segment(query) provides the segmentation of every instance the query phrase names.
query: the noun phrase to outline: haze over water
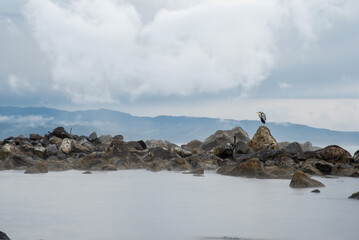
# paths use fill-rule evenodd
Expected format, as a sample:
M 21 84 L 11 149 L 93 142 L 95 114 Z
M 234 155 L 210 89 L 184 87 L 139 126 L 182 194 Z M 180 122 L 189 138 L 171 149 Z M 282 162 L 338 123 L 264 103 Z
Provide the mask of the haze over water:
M 205 172 L 204 177 L 196 177 L 175 172 L 164 171 L 155 173 L 142 170 L 133 170 L 110 172 L 96 172 L 90 175 L 83 175 L 81 171 L 51 172 L 46 174 L 28 175 L 20 171 L 0 171 L 0 230 L 6 232 L 11 239 L 23 240 L 28 239 L 61 240 L 66 239 L 89 240 L 102 239 L 106 240 L 131 239 L 220 239 L 227 237 L 245 239 L 353 239 L 357 236 L 357 214 L 359 210 L 359 202 L 346 198 L 359 190 L 359 179 L 351 178 L 316 178 L 326 185 L 319 194 L 310 193 L 311 189 L 293 189 L 289 187 L 289 180 L 263 180 L 221 176 L 213 172 Z

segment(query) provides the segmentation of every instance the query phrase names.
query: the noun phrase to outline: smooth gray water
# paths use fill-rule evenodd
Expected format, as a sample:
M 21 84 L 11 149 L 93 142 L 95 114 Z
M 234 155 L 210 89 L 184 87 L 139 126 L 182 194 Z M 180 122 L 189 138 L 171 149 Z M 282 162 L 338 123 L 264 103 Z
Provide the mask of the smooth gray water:
M 12 240 L 55 240 L 74 239 L 78 240 L 153 239 L 221 239 L 227 238 L 246 239 L 356 239 L 358 235 L 358 225 L 359 201 L 346 198 L 354 192 L 359 191 L 359 179 L 350 178 L 320 179 L 327 187 L 321 189 L 319 194 L 311 193 L 311 189 L 293 189 L 289 187 L 289 180 L 263 180 L 221 176 L 211 172 L 206 172 L 204 177 L 196 177 L 175 172 L 160 172 L 154 173 L 142 170 L 130 170 L 113 172 L 96 172 L 91 175 L 83 175 L 81 171 L 51 172 L 46 174 L 28 175 L 20 171 L 0 171 L 0 230 L 6 232 Z

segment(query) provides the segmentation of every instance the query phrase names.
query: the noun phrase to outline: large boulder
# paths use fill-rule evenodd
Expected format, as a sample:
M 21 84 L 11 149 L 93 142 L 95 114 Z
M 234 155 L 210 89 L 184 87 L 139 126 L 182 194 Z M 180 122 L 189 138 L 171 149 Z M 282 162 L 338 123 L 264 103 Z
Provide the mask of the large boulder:
M 130 151 L 127 146 L 127 145 L 124 141 L 119 138 L 116 138 L 112 139 L 111 143 L 108 149 L 107 150 L 107 154 L 109 154 L 109 156 L 116 156 L 124 158 L 128 158 L 129 154 L 130 156 Z
M 337 163 L 350 163 L 350 162 L 352 159 L 352 157 L 350 153 L 344 149 L 336 145 L 331 145 L 316 151 L 316 157 L 323 160 L 330 162 L 334 164 Z
M 333 166 L 331 171 L 331 175 L 342 176 L 351 176 L 358 171 L 350 164 L 340 163 L 338 163 Z
M 301 145 L 297 142 L 292 142 L 282 149 L 283 150 L 287 153 L 294 155 L 299 154 L 303 152 Z
M 228 144 L 233 144 L 234 142 L 234 138 L 235 136 L 237 141 L 242 141 L 247 142 L 249 141 L 249 137 L 247 133 L 240 127 L 236 127 L 237 128 L 235 128 L 231 130 L 222 131 L 224 130 L 219 130 L 214 134 L 208 137 L 203 143 L 200 147 L 203 151 L 209 152 L 213 151 L 214 148 L 219 146 L 224 147 Z
M 297 170 L 293 175 L 290 183 L 290 187 L 295 188 L 304 188 L 319 187 L 323 187 L 326 186 L 322 183 L 316 180 L 311 178 L 306 174 L 300 170 Z
M 43 139 L 43 137 L 41 135 L 37 134 L 30 134 L 29 136 L 30 140 L 34 141 L 38 141 Z
M 64 138 L 60 144 L 59 148 L 57 149 L 60 151 L 64 153 L 65 154 L 70 154 L 74 149 L 75 145 L 75 141 L 73 139 L 65 138 Z
M 46 162 L 42 162 L 40 161 L 35 163 L 33 163 L 35 164 L 28 168 L 27 169 L 25 172 L 25 174 L 32 174 L 43 173 L 47 173 L 48 171 L 48 167 Z
M 277 142 L 273 136 L 271 135 L 270 131 L 267 127 L 263 126 L 260 126 L 255 134 L 252 139 L 248 142 L 248 146 L 252 148 L 254 151 L 258 151 L 264 149 L 268 149 L 279 150 L 279 147 Z
M 234 154 L 250 154 L 254 153 L 253 149 L 250 148 L 247 144 L 247 143 L 241 140 L 238 140 L 235 145 L 234 148 Z
M 223 168 L 218 169 L 217 173 L 224 175 L 233 176 L 237 176 L 253 178 L 262 178 L 266 176 L 264 169 L 259 160 L 259 159 L 254 158 L 247 161 L 243 163 L 227 166 L 221 167 Z
M 62 139 L 67 138 L 71 138 L 71 135 L 62 127 L 58 127 L 54 129 L 52 133 L 52 135 L 56 136 L 57 137 Z
M 193 140 L 191 141 L 186 144 L 181 146 L 182 148 L 187 149 L 193 150 L 199 148 L 200 148 L 200 146 L 204 143 L 201 141 L 197 140 Z
M 148 148 L 152 148 L 161 147 L 169 150 L 174 147 L 177 146 L 177 145 L 165 140 L 152 140 L 154 139 L 145 141 L 145 143 Z

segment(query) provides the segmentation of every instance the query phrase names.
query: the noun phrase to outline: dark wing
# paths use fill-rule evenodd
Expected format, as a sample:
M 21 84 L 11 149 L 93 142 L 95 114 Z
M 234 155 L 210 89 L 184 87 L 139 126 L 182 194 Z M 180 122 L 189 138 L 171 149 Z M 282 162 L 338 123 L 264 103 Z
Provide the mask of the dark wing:
M 261 121 L 264 125 L 266 121 L 266 116 L 262 111 L 261 116 Z

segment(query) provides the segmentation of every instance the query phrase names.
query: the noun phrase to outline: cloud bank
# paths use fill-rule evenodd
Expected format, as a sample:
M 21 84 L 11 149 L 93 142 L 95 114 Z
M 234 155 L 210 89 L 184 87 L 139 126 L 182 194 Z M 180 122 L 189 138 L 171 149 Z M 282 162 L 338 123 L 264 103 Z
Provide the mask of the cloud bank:
M 331 27 L 334 18 L 350 18 L 353 1 L 337 0 L 290 1 L 272 0 L 231 0 L 163 1 L 87 0 L 65 1 L 43 0 L 30 0 L 23 11 L 41 48 L 51 60 L 53 88 L 64 92 L 76 103 L 112 103 L 127 98 L 134 99 L 146 96 L 192 96 L 197 94 L 216 93 L 236 89 L 243 93 L 264 81 L 277 66 L 277 58 L 284 42 L 291 47 L 306 48 L 320 36 L 320 32 Z M 153 13 L 152 19 L 148 14 L 148 10 L 141 8 L 141 4 L 147 4 Z

